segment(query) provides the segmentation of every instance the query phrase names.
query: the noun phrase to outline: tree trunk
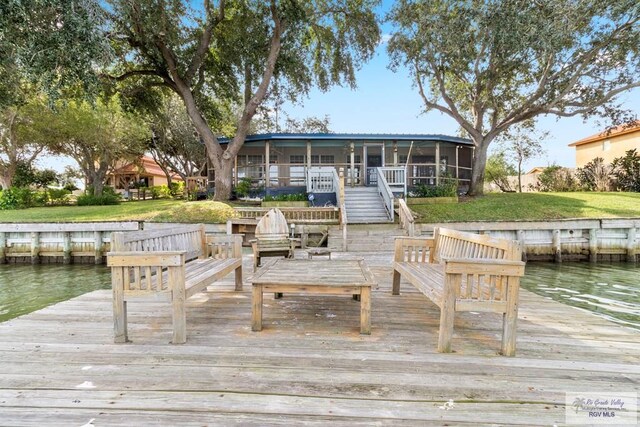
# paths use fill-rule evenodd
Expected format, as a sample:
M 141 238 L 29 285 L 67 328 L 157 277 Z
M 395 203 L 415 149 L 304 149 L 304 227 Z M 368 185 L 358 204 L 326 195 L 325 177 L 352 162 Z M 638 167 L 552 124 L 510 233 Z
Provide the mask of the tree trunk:
M 472 173 L 469 196 L 480 196 L 484 194 L 485 168 L 486 168 L 487 154 L 489 142 L 488 140 L 482 140 L 478 142 L 474 141 L 475 147 L 472 165 Z
M 104 185 L 103 181 L 96 175 L 95 174 L 92 178 L 92 182 L 91 184 L 93 188 L 93 192 L 94 196 L 102 196 Z
M 521 177 L 522 173 L 521 172 L 522 161 L 521 158 L 518 162 L 518 192 L 521 193 L 522 191 Z
M 232 180 L 232 170 L 234 163 L 234 159 L 225 159 L 224 157 L 220 159 L 219 164 L 215 166 L 215 181 L 214 179 L 215 187 L 214 200 L 219 201 L 227 201 L 231 198 Z

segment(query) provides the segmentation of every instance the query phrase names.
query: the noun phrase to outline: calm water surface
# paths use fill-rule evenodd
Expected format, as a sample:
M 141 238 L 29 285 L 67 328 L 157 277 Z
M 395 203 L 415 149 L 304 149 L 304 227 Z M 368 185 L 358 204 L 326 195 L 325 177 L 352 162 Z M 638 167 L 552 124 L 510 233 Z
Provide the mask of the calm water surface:
M 614 322 L 635 328 L 640 330 L 640 265 L 635 265 L 631 263 L 603 264 L 577 263 L 527 263 L 526 270 L 526 276 L 520 282 L 525 289 L 560 302 L 587 310 Z
M 640 329 L 640 265 L 627 264 L 551 263 L 530 263 L 526 267 L 526 274 L 521 283 L 524 288 L 563 303 L 585 309 L 605 318 L 621 324 Z M 0 265 L 0 322 L 17 316 L 38 310 L 52 304 L 69 299 L 94 290 L 110 288 L 110 270 L 104 266 L 84 265 Z
M 24 265 L 6 264 L 0 266 L 0 322 L 13 318 L 80 295 L 94 290 L 110 288 L 110 271 L 106 266 L 84 265 Z

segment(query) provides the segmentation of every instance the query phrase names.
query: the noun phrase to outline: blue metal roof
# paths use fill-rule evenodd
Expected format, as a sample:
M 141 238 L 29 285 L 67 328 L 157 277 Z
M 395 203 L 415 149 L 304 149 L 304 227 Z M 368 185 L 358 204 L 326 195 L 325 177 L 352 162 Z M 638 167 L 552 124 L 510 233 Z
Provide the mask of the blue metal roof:
M 247 135 L 245 143 L 261 141 L 290 141 L 294 140 L 305 141 L 334 141 L 338 140 L 351 141 L 417 141 L 438 141 L 473 146 L 473 144 L 470 139 L 438 134 L 360 134 L 338 133 L 269 133 L 263 134 Z M 219 138 L 220 143 L 224 144 L 229 142 L 231 138 Z

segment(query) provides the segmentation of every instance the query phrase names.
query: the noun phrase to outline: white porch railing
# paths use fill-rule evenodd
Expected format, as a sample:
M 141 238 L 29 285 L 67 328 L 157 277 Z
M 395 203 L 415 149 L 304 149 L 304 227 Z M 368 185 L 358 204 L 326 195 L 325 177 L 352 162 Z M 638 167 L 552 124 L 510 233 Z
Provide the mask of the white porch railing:
M 407 180 L 406 178 L 407 174 L 406 167 L 380 167 L 377 171 L 378 176 L 383 176 L 393 193 L 402 193 L 405 198 L 407 193 Z
M 338 179 L 336 169 L 333 167 L 310 167 L 307 172 L 307 193 L 338 193 Z
M 386 180 L 385 175 L 380 167 L 377 170 L 377 188 L 379 193 L 383 199 L 388 216 L 391 222 L 393 221 L 394 215 L 394 196 L 392 191 L 389 185 Z

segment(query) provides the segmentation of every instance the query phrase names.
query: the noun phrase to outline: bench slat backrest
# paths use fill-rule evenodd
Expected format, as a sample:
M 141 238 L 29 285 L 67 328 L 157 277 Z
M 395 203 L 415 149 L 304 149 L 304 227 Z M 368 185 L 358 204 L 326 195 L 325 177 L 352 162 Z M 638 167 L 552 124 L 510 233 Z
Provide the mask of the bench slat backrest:
M 436 227 L 434 230 L 435 247 L 434 252 L 434 261 L 440 263 L 443 259 L 452 258 L 474 258 L 508 260 L 521 260 L 521 254 L 520 245 L 516 242 L 503 239 L 495 238 L 485 235 L 480 235 L 451 229 Z
M 289 231 L 287 222 L 282 212 L 279 209 L 275 208 L 268 211 L 260 220 L 256 225 L 255 236 L 258 241 L 265 241 L 269 240 L 282 241 L 287 241 Z
M 197 258 L 204 258 L 207 254 L 207 246 L 205 230 L 203 224 L 197 224 L 195 225 L 184 225 L 163 229 L 139 231 L 135 232 L 113 232 L 111 238 L 111 251 L 116 252 L 145 251 L 186 251 L 185 260 L 188 261 Z

